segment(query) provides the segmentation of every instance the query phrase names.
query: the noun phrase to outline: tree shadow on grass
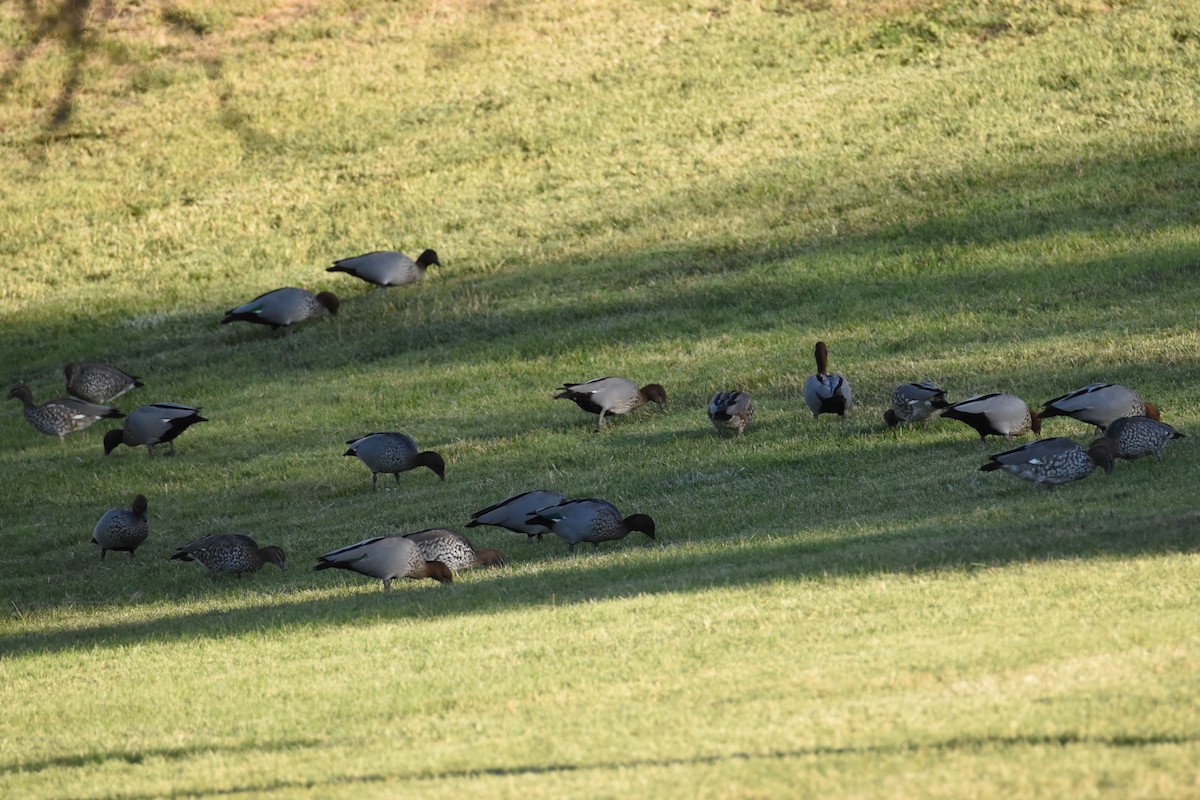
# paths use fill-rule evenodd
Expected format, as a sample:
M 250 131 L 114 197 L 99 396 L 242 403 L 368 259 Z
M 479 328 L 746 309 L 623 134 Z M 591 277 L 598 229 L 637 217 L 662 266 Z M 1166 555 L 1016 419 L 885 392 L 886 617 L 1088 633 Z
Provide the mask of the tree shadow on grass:
M 443 587 L 424 580 L 388 594 L 378 590 L 378 581 L 348 574 L 324 580 L 372 584 L 371 590 L 350 595 L 288 600 L 204 613 L 186 613 L 149 621 L 105 624 L 68 630 L 0 634 L 0 651 L 15 656 L 209 637 L 215 639 L 252 634 L 265 628 L 359 625 L 363 618 L 418 621 L 459 615 L 503 613 L 524 607 L 575 604 L 654 594 L 700 592 L 716 587 L 747 587 L 784 581 L 826 580 L 841 577 L 969 571 L 1042 561 L 1121 558 L 1200 552 L 1200 513 L 1171 518 L 1154 518 L 1138 521 L 1115 517 L 1046 528 L 983 527 L 956 534 L 945 534 L 936 519 L 898 530 L 883 529 L 859 537 L 814 540 L 799 536 L 778 537 L 752 536 L 697 544 L 645 543 L 640 533 L 600 550 L 648 548 L 644 557 L 631 563 L 627 557 L 600 560 L 586 550 L 552 557 L 534 574 L 504 570 L 475 572 L 467 581 Z M 211 582 L 204 592 L 215 596 L 230 590 L 230 580 Z M 265 588 L 275 582 L 274 573 L 249 578 Z M 304 562 L 291 564 L 292 570 L 306 570 Z

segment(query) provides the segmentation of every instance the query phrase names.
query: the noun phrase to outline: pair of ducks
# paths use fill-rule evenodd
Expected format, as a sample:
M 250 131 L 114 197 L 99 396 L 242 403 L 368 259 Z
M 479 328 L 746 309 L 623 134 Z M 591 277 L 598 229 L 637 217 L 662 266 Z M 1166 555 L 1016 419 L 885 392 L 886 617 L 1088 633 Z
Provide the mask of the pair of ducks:
M 226 312 L 221 325 L 239 321 L 269 326 L 274 330 L 318 317 L 326 312 L 336 316 L 340 307 L 340 300 L 333 292 L 324 291 L 314 294 L 308 290 L 292 287 L 284 287 L 263 294 Z M 441 264 L 435 251 L 427 248 L 415 260 L 403 253 L 395 251 L 378 251 L 336 261 L 325 271 L 347 273 L 377 287 L 385 303 L 387 287 L 407 285 L 422 280 L 428 267 Z
M 87 362 L 83 363 L 71 362 L 64 367 L 67 391 L 74 397 L 57 397 L 39 405 L 34 402 L 30 388 L 25 384 L 16 385 L 6 394 L 6 399 L 16 398 L 22 402 L 24 418 L 37 430 L 48 435 L 58 436 L 61 442 L 67 434 L 85 430 L 101 419 L 125 419 L 122 428 L 108 431 L 104 438 L 105 455 L 122 444 L 132 447 L 146 445 L 151 456 L 156 444 L 169 444 L 170 452 L 174 453 L 174 439 L 193 424 L 208 421 L 199 414 L 199 408 L 170 403 L 158 403 L 141 406 L 127 416 L 116 408 L 106 404 L 135 388 L 144 387 L 140 378 L 109 364 Z

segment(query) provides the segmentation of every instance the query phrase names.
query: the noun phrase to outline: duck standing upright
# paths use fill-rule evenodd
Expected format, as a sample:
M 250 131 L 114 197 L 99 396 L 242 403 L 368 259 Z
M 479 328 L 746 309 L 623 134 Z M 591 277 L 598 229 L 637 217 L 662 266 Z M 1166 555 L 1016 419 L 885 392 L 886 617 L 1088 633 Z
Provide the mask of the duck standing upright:
M 64 443 L 67 434 L 85 430 L 100 419 L 116 419 L 125 418 L 124 414 L 114 407 L 92 403 L 69 397 L 60 397 L 54 398 L 40 405 L 34 403 L 30 388 L 25 384 L 18 384 L 8 391 L 6 399 L 18 399 L 22 404 L 24 417 L 31 426 L 44 434 L 56 436 Z
M 343 455 L 358 457 L 372 471 L 372 489 L 376 492 L 378 473 L 393 474 L 396 484 L 400 486 L 400 473 L 422 467 L 426 467 L 435 473 L 441 480 L 445 481 L 445 461 L 439 453 L 432 451 L 419 451 L 415 442 L 410 436 L 397 432 L 377 432 L 347 441 L 349 447 Z
M 67 392 L 71 395 L 91 403 L 106 404 L 134 388 L 140 388 L 144 386 L 139 378 L 111 365 L 92 362 L 68 362 L 63 369 Z
M 565 383 L 557 389 L 554 399 L 569 399 L 584 411 L 598 415 L 596 430 L 601 430 L 605 427 L 607 415 L 621 415 L 629 413 L 652 401 L 662 407 L 666 406 L 667 398 L 664 387 L 656 383 L 647 384 L 639 389 L 635 383 L 623 377 L 609 376 L 580 383 Z
M 942 408 L 941 415 L 962 422 L 975 430 L 983 441 L 989 435 L 1003 436 L 1010 443 L 1012 438 L 1032 431 L 1036 436 L 1042 430 L 1039 416 L 1020 398 L 1008 393 L 992 393 L 973 396 Z
M 544 525 L 567 542 L 571 552 L 579 542 L 591 542 L 597 549 L 600 542 L 621 539 L 633 531 L 643 532 L 652 540 L 656 538 L 656 524 L 649 515 L 639 513 L 624 517 L 614 505 L 604 500 L 594 498 L 572 499 L 547 508 L 540 509 L 529 517 L 529 523 Z
M 320 555 L 314 570 L 323 570 L 332 568 L 347 570 L 382 580 L 385 593 L 391 591 L 391 582 L 397 578 L 407 578 L 416 579 L 429 578 L 442 583 L 451 583 L 453 579 L 451 569 L 441 562 L 424 560 L 417 544 L 403 537 L 385 536 L 372 538 Z
M 220 324 L 224 324 L 239 321 L 269 326 L 274 330 L 321 316 L 327 310 L 332 316 L 337 314 L 340 303 L 336 295 L 330 292 L 313 293 L 303 289 L 292 287 L 284 287 L 263 294 L 246 303 L 227 311 Z
M 803 386 L 803 395 L 805 403 L 815 418 L 822 414 L 836 414 L 843 420 L 853 401 L 851 387 L 845 377 L 839 374 L 828 372 L 828 350 L 824 341 L 818 341 L 813 349 L 816 363 L 816 374 L 808 376 Z
M 988 456 L 989 462 L 980 467 L 980 471 L 993 471 L 1002 469 L 1019 478 L 1050 489 L 1055 486 L 1085 478 L 1098 467 L 1111 474 L 1116 453 L 1115 443 L 1104 438 L 1097 439 L 1086 449 L 1070 438 L 1057 437 L 1034 441 L 1012 450 Z
M 527 534 L 527 541 L 533 542 L 534 536 L 540 542 L 544 534 L 550 531 L 548 526 L 537 523 L 531 523 L 528 518 L 540 509 L 556 505 L 567 500 L 564 496 L 555 492 L 544 490 L 531 490 L 507 498 L 497 503 L 472 513 L 470 521 L 465 524 L 468 528 L 483 525 L 497 526 L 518 533 Z
M 143 494 L 135 496 L 130 509 L 110 509 L 100 518 L 93 531 L 91 543 L 100 545 L 100 557 L 103 561 L 107 551 L 126 551 L 132 559 L 136 549 L 145 541 L 149 533 L 148 510 L 148 500 Z
M 402 252 L 392 251 L 377 251 L 335 261 L 326 271 L 347 273 L 377 287 L 382 301 L 386 302 L 386 289 L 391 286 L 399 286 L 419 282 L 424 278 L 427 268 L 434 265 L 441 266 L 437 253 L 431 249 L 426 249 L 414 260 Z

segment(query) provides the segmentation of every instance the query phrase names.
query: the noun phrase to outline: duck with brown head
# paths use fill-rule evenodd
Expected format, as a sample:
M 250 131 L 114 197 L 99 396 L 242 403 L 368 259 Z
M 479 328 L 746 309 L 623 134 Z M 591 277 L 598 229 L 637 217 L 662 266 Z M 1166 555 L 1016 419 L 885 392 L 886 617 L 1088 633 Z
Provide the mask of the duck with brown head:
M 405 534 L 405 537 L 417 545 L 426 561 L 442 562 L 454 572 L 490 566 L 506 566 L 506 561 L 501 551 L 486 548 L 479 549 L 463 534 L 454 530 L 443 528 L 435 528 Z
M 808 376 L 803 387 L 803 395 L 806 405 L 815 418 L 822 414 L 836 414 L 843 420 L 853 401 L 850 384 L 843 375 L 828 372 L 828 350 L 824 341 L 818 341 L 813 349 L 816 363 L 816 374 Z
M 325 271 L 347 273 L 377 287 L 382 301 L 386 302 L 386 289 L 391 286 L 399 286 L 418 282 L 422 280 L 428 267 L 436 265 L 441 266 L 437 253 L 431 249 L 426 249 L 414 260 L 402 252 L 392 251 L 377 251 L 336 261 Z
M 1116 419 L 1133 416 L 1144 416 L 1154 420 L 1160 420 L 1159 410 L 1154 404 L 1145 402 L 1132 390 L 1122 385 L 1109 383 L 1095 383 L 1067 393 L 1046 402 L 1040 414 L 1044 418 L 1059 416 L 1068 416 L 1094 426 L 1101 432 Z
M 332 315 L 336 315 L 340 305 L 338 298 L 332 292 L 321 292 L 315 295 L 307 290 L 291 287 L 286 287 L 263 294 L 244 304 L 229 310 L 221 321 L 222 325 L 237 321 L 270 326 L 274 330 L 318 317 L 327 311 Z
M 67 434 L 85 430 L 100 419 L 114 419 L 125 418 L 124 414 L 114 407 L 96 404 L 69 397 L 57 397 L 39 405 L 34 403 L 30 388 L 25 384 L 18 384 L 8 391 L 6 399 L 18 399 L 22 403 L 24 416 L 27 422 L 37 430 L 45 434 L 57 436 L 62 443 Z
M 411 436 L 397 432 L 376 432 L 346 442 L 350 446 L 343 455 L 358 457 L 372 472 L 372 489 L 376 492 L 378 474 L 393 474 L 396 484 L 400 486 L 400 473 L 424 467 L 435 473 L 441 480 L 445 481 L 445 461 L 439 453 L 432 451 L 420 451 Z
M 1041 432 L 1041 419 L 1023 400 L 1009 393 L 991 393 L 974 396 L 942 408 L 941 416 L 960 421 L 974 429 L 984 441 L 988 435 L 1003 436 L 1010 443 L 1012 438 L 1032 431 L 1036 436 Z
M 664 408 L 668 400 L 664 387 L 656 383 L 647 384 L 639 389 L 637 385 L 626 378 L 610 376 L 581 383 L 565 383 L 559 388 L 553 399 L 569 399 L 584 411 L 598 415 L 596 430 L 602 430 L 606 424 L 606 416 L 627 414 L 640 408 L 648 402 L 653 402 Z
M 1055 486 L 1087 478 L 1097 467 L 1111 474 L 1117 452 L 1115 444 L 1110 440 L 1100 438 L 1092 442 L 1086 449 L 1072 439 L 1059 437 L 1035 441 L 1009 451 L 989 456 L 989 462 L 980 467 L 980 471 L 1003 470 L 1019 478 L 1050 489 Z
M 539 510 L 527 518 L 530 523 L 543 525 L 567 542 L 571 552 L 580 542 L 591 542 L 597 549 L 600 542 L 620 539 L 634 531 L 644 532 L 651 540 L 656 539 L 656 524 L 649 515 L 639 513 L 623 517 L 620 511 L 612 504 L 605 500 L 594 498 L 585 498 L 567 501 Z
M 337 569 L 347 570 L 381 580 L 385 592 L 391 591 L 391 582 L 398 578 L 422 579 L 429 578 L 441 583 L 453 583 L 453 572 L 443 563 L 436 561 L 426 561 L 417 544 L 407 538 L 395 536 L 385 536 L 372 538 L 320 555 L 314 570 Z
M 269 562 L 283 571 L 285 567 L 285 553 L 277 546 L 260 547 L 254 539 L 246 535 L 225 533 L 208 536 L 181 546 L 169 558 L 173 560 L 194 561 L 207 567 L 213 579 L 224 573 L 236 574 L 240 579 L 243 573 L 256 572 Z

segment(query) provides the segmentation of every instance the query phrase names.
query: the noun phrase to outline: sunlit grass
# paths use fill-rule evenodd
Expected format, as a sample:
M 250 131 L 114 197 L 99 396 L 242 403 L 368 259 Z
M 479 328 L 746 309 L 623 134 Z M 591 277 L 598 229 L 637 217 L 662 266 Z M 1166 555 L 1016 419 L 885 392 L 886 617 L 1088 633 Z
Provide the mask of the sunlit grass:
M 166 400 L 200 405 L 209 421 L 181 435 L 173 459 L 102 450 L 103 425 L 59 443 L 30 429 L 11 400 L 0 418 L 0 478 L 8 484 L 1 527 L 1 794 L 25 797 L 275 796 L 1181 797 L 1196 788 L 1196 461 L 1199 279 L 1196 81 L 1200 41 L 1188 4 L 860 2 L 653 4 L 295 2 L 122 4 L 93 8 L 82 27 L 45 0 L 0 9 L 0 295 L 0 378 L 29 382 L 38 401 L 59 394 L 66 360 L 111 360 L 147 382 L 119 406 Z M 887 432 L 880 418 L 893 385 L 934 379 L 952 396 L 1011 390 L 1033 404 L 1099 379 L 1132 385 L 1190 437 L 1169 445 L 1165 462 L 1134 462 L 1050 493 L 977 467 L 1003 447 L 952 421 Z M 509 567 L 381 592 L 377 581 L 310 570 L 317 553 L 373 535 L 465 524 L 471 511 L 535 486 L 606 499 L 656 518 L 659 532 L 568 555 L 563 543 L 475 527 L 472 539 L 507 553 Z M 227 530 L 285 548 L 289 568 L 214 583 L 199 566 L 166 560 L 179 543 Z M 283 284 L 338 292 L 342 312 L 283 333 L 218 323 L 223 310 Z M 611 374 L 667 386 L 668 409 L 646 408 L 594 435 L 594 417 L 552 396 L 556 385 Z M 367 468 L 343 454 L 347 438 L 398 429 L 447 457 L 446 482 L 421 469 L 372 493 Z M 374 249 L 437 249 L 444 266 L 382 303 L 371 286 L 323 270 L 333 259 Z M 819 337 L 859 400 L 846 422 L 811 418 L 799 397 Z M 96 518 L 141 491 L 150 499 L 151 536 L 132 560 L 88 544 Z M 741 439 L 714 434 L 703 409 L 715 389 L 752 390 L 759 414 Z M 1043 432 L 1087 439 L 1086 425 L 1053 418 Z

